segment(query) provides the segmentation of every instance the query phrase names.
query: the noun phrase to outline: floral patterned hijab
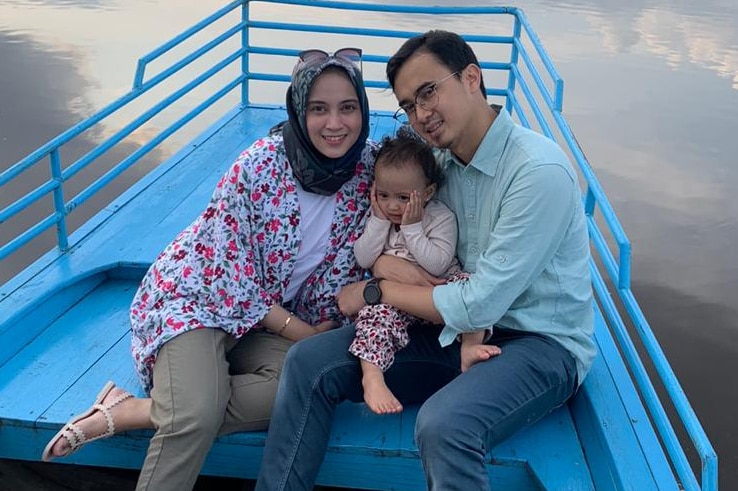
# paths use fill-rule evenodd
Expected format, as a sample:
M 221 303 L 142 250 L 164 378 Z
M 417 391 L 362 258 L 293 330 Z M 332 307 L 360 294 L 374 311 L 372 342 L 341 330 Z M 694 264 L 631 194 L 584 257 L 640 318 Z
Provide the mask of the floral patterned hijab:
M 282 130 L 287 156 L 296 178 L 305 190 L 316 194 L 329 195 L 336 193 L 342 185 L 354 176 L 357 163 L 365 147 L 369 132 L 369 112 L 367 96 L 360 70 L 350 62 L 330 56 L 326 59 L 310 61 L 298 61 L 293 71 L 291 84 L 287 91 L 286 100 L 288 120 L 272 128 L 272 133 Z M 309 92 L 318 77 L 327 67 L 337 67 L 345 72 L 356 90 L 362 114 L 362 130 L 357 140 L 344 156 L 337 158 L 328 158 L 318 151 L 312 143 L 307 132 L 306 115 Z

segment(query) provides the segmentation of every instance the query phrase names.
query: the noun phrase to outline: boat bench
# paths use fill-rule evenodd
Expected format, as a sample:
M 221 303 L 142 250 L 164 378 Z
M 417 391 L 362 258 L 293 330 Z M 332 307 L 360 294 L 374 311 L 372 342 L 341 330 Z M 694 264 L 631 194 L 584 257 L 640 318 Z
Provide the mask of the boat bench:
M 73 235 L 69 254 L 51 252 L 0 290 L 0 403 L 0 457 L 38 460 L 46 443 L 70 417 L 86 408 L 107 379 L 142 396 L 130 356 L 128 309 L 141 277 L 162 248 L 202 210 L 219 177 L 243 148 L 285 115 L 282 111 L 252 108 L 235 112 L 218 128 L 164 163 Z M 488 468 L 494 489 L 532 490 L 537 489 L 578 490 L 615 489 L 612 484 L 626 482 L 625 477 L 615 475 L 605 483 L 593 483 L 588 465 L 607 466 L 614 460 L 628 460 L 630 456 L 610 453 L 608 445 L 593 446 L 602 449 L 585 457 L 580 440 L 581 424 L 587 425 L 591 439 L 621 439 L 629 450 L 632 442 L 640 439 L 636 421 L 633 428 L 609 428 L 596 412 L 600 404 L 592 400 L 585 383 L 574 400 L 489 451 Z M 318 481 L 323 485 L 385 490 L 417 490 L 426 487 L 413 435 L 417 407 L 410 406 L 400 415 L 376 416 L 364 404 L 344 403 L 338 409 L 328 450 Z M 253 479 L 257 476 L 265 438 L 264 431 L 227 435 L 216 440 L 204 466 L 202 474 Z M 138 469 L 142 464 L 151 431 L 133 431 L 91 444 L 60 462 L 98 466 Z M 612 361 L 600 356 L 593 370 L 606 370 L 616 400 L 615 377 L 623 375 L 609 365 L 621 359 L 613 355 Z M 608 353 L 615 347 L 598 312 L 598 341 Z M 388 131 L 389 118 L 373 118 L 372 136 L 377 137 Z M 100 226 L 109 230 L 88 235 L 89 230 Z M 131 202 L 131 196 L 142 193 L 149 196 Z M 649 473 L 635 465 L 633 472 Z
M 43 305 L 20 322 L 28 326 L 40 315 L 50 320 L 47 327 L 16 355 L 0 367 L 0 457 L 11 454 L 2 448 L 12 444 L 12 456 L 37 460 L 46 442 L 70 417 L 86 408 L 106 381 L 110 379 L 138 395 L 142 395 L 130 356 L 128 309 L 142 271 L 130 268 L 119 268 L 98 273 L 66 288 L 54 296 L 75 297 L 72 306 L 52 313 Z M 413 435 L 417 407 L 409 407 L 401 415 L 378 416 L 370 412 L 364 404 L 345 403 L 339 407 L 327 456 L 319 480 L 320 484 L 373 489 L 423 490 L 424 482 Z M 592 485 L 568 407 L 562 407 L 531 428 L 519 433 L 493 450 L 489 462 L 491 479 L 505 489 L 539 489 L 537 482 L 542 481 L 545 489 L 591 489 Z M 262 431 L 227 435 L 217 440 L 203 468 L 203 474 L 254 479 L 257 475 L 266 434 Z M 151 431 L 134 431 L 88 445 L 62 462 L 106 467 L 141 468 Z M 50 307 L 63 305 L 61 298 L 50 298 L 46 305 Z M 555 454 L 543 453 L 552 441 L 558 442 Z M 392 482 L 383 480 L 383 476 L 392 476 Z

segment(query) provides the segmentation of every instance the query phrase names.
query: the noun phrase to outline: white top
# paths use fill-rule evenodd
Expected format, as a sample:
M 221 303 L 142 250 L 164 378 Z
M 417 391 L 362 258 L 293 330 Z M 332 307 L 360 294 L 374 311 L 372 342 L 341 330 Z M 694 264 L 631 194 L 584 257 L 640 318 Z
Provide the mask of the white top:
M 293 272 L 284 294 L 284 302 L 289 302 L 294 298 L 302 285 L 319 264 L 323 261 L 327 250 L 328 240 L 336 204 L 336 194 L 325 196 L 306 191 L 297 183 L 297 192 L 300 211 L 300 230 L 302 239 Z

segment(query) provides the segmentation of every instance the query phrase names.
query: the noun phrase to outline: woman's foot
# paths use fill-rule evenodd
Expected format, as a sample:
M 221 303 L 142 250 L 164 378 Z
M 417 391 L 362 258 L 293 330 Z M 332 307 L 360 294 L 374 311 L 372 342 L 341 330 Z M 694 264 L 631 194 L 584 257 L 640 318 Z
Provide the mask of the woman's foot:
M 363 375 L 362 382 L 364 393 L 364 400 L 371 410 L 377 414 L 387 414 L 398 413 L 403 410 L 403 406 L 395 397 L 385 383 L 384 376 L 380 368 L 362 360 Z
M 124 390 L 115 386 L 112 382 L 108 382 L 103 388 L 90 408 L 83 413 L 73 418 L 49 441 L 42 455 L 42 460 L 48 461 L 54 458 L 65 457 L 90 442 L 98 439 L 107 438 L 116 433 L 116 415 L 127 410 L 126 406 L 131 404 L 134 400 L 132 395 Z

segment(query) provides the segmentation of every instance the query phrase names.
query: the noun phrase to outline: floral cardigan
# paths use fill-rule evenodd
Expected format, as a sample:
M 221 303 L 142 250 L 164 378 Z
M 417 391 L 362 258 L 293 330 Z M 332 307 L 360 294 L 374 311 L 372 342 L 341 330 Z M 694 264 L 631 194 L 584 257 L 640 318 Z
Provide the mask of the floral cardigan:
M 177 335 L 194 329 L 219 328 L 238 338 L 254 328 L 275 303 L 280 304 L 293 271 L 301 242 L 300 213 L 295 180 L 285 152 L 282 136 L 263 137 L 241 154 L 219 182 L 205 211 L 167 246 L 148 270 L 133 300 L 130 312 L 132 331 L 132 353 L 139 377 L 146 392 L 150 392 L 156 355 L 163 344 Z M 325 259 L 309 277 L 294 299 L 294 310 L 299 318 L 312 324 L 331 319 L 342 321 L 334 296 L 342 286 L 360 279 L 362 271 L 355 261 L 353 244 L 361 233 L 370 207 L 369 194 L 376 144 L 368 142 L 352 179 L 345 183 L 336 194 L 336 206 Z

